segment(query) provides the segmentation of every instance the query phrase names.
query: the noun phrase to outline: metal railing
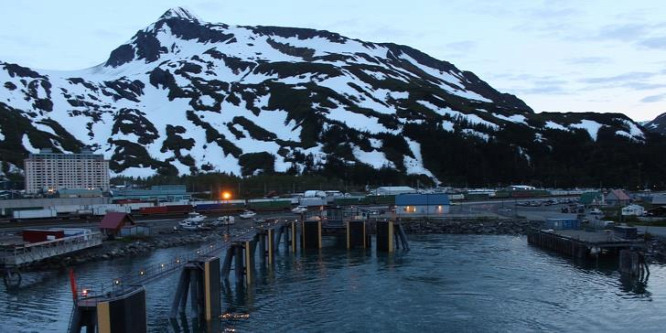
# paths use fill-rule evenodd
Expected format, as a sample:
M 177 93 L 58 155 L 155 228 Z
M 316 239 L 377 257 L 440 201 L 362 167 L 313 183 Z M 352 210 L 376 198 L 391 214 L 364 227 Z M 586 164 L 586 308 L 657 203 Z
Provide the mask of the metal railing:
M 91 304 L 100 301 L 105 298 L 124 293 L 129 289 L 137 287 L 175 272 L 181 269 L 189 262 L 199 257 L 216 255 L 225 251 L 235 242 L 251 240 L 256 235 L 256 229 L 250 229 L 245 232 L 206 244 L 191 252 L 185 255 L 174 257 L 164 262 L 149 266 L 127 275 L 115 278 L 110 282 L 102 283 L 95 286 L 80 286 L 78 300 Z M 268 223 L 276 225 L 279 223 Z
M 66 237 L 53 240 L 27 244 L 19 246 L 12 247 L 9 251 L 5 250 L 4 253 L 0 253 L 0 263 L 7 267 L 17 266 L 72 252 L 95 246 L 101 245 L 102 241 L 102 234 L 98 232 Z

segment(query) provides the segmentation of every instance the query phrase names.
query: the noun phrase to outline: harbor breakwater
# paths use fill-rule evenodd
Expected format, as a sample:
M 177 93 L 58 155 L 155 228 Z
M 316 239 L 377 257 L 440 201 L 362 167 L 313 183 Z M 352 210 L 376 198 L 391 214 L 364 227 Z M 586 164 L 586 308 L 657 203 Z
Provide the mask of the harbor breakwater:
M 413 219 L 400 221 L 404 229 L 407 234 L 468 234 L 491 235 L 526 235 L 530 229 L 539 228 L 544 223 L 540 221 L 532 221 L 516 219 L 512 220 L 505 219 L 499 220 L 487 219 Z

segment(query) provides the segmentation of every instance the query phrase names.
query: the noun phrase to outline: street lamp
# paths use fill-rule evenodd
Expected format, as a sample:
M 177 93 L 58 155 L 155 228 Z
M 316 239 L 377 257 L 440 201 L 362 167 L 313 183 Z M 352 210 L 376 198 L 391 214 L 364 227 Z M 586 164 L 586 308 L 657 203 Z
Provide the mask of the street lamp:
M 228 202 L 231 198 L 231 193 L 228 191 L 223 191 L 222 194 L 223 203 L 229 204 L 228 203 Z M 230 235 L 230 222 L 228 219 L 226 222 L 227 230 L 226 234 Z M 229 220 L 232 217 L 228 217 Z M 225 207 L 225 211 L 227 207 Z

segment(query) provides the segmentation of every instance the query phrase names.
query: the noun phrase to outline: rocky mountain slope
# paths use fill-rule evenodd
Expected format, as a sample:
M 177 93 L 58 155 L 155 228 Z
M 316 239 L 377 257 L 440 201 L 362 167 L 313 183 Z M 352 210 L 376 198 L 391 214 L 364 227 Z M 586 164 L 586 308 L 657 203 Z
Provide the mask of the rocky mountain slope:
M 359 41 L 329 31 L 275 27 L 232 26 L 204 22 L 181 8 L 172 9 L 115 50 L 102 65 L 79 71 L 38 71 L 15 64 L 0 62 L 0 157 L 3 173 L 22 168 L 22 159 L 43 147 L 65 152 L 77 152 L 87 145 L 109 158 L 115 175 L 138 176 L 223 172 L 245 176 L 265 172 L 309 173 L 313 171 L 362 181 L 376 169 L 393 179 L 400 175 L 420 175 L 421 179 L 461 184 L 483 184 L 525 182 L 595 182 L 607 176 L 593 173 L 602 164 L 631 159 L 632 163 L 613 172 L 631 172 L 637 158 L 645 169 L 651 163 L 641 161 L 653 146 L 642 128 L 622 114 L 536 113 L 515 96 L 499 92 L 475 75 L 407 46 Z M 650 172 L 644 172 L 636 181 L 643 182 Z M 629 156 L 616 156 L 617 151 L 627 151 Z M 585 179 L 570 179 L 581 172 Z

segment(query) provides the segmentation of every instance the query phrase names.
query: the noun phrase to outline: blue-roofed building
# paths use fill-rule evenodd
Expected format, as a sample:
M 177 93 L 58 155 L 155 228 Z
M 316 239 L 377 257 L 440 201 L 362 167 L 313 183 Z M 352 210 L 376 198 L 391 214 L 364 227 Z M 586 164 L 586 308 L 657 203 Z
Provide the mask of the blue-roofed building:
M 399 216 L 435 216 L 448 214 L 450 209 L 450 202 L 447 194 L 400 194 L 395 197 L 396 207 L 396 214 Z
M 191 194 L 187 193 L 185 185 L 163 185 L 159 186 L 153 186 L 149 189 L 135 189 L 131 188 L 127 189 L 119 189 L 113 190 L 113 196 L 114 200 L 136 200 L 158 202 L 168 202 L 187 201 L 191 200 Z

